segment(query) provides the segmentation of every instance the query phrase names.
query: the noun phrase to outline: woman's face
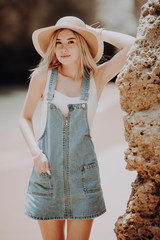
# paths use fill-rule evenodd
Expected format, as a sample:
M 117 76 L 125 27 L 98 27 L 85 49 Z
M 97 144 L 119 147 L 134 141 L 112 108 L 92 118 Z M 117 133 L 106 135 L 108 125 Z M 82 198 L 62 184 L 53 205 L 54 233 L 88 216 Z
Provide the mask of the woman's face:
M 55 53 L 58 60 L 61 64 L 72 64 L 77 62 L 77 65 L 80 61 L 80 52 L 79 47 L 77 43 L 77 40 L 75 35 L 71 30 L 67 29 L 63 30 L 58 34 L 56 41 Z

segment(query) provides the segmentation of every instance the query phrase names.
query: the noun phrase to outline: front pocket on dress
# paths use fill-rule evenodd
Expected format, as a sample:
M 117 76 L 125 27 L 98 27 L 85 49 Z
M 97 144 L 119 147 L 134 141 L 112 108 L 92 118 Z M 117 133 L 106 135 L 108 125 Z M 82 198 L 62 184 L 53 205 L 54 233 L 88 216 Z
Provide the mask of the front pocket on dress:
M 37 195 L 46 196 L 52 196 L 53 194 L 53 177 L 47 173 L 40 173 L 35 170 L 35 168 L 34 167 L 30 178 L 28 189 L 28 193 Z
M 81 168 L 82 176 L 82 181 L 83 189 L 85 193 L 93 193 L 101 190 L 100 178 L 99 171 L 98 163 L 96 162 L 92 162 L 92 163 L 85 165 L 84 164 Z

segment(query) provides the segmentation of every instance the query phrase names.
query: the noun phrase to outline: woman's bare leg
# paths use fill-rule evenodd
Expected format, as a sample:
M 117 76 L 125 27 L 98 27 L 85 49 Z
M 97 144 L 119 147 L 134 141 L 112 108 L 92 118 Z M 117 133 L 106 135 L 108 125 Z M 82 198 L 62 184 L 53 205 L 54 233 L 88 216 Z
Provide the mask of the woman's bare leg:
M 89 240 L 89 237 L 91 232 L 91 228 L 93 223 L 93 219 L 88 219 L 90 220 L 67 220 L 67 240 Z
M 38 220 L 38 223 L 40 227 L 43 239 L 44 240 L 63 240 L 65 239 L 64 232 L 65 224 L 65 220 Z

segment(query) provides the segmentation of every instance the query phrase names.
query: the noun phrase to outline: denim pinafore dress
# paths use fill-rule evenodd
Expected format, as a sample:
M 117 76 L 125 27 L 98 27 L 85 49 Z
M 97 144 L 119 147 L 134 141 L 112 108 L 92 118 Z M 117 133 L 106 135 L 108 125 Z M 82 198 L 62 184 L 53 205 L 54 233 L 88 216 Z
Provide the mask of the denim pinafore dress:
M 38 173 L 34 166 L 29 181 L 28 189 L 26 195 L 25 214 L 32 218 L 41 220 L 58 219 L 89 219 L 100 216 L 102 214 L 106 211 L 100 179 L 98 163 L 90 133 L 87 116 L 87 106 L 89 82 L 89 74 L 85 74 L 83 80 L 81 92 L 81 98 L 85 103 L 72 104 L 68 104 L 69 113 L 66 118 L 59 109 L 51 101 L 54 97 L 55 88 L 57 80 L 58 69 L 54 69 L 51 74 L 47 100 L 48 107 L 47 112 L 47 119 L 44 133 L 38 141 L 39 148 L 41 149 L 48 159 L 50 166 L 51 175 L 44 173 Z

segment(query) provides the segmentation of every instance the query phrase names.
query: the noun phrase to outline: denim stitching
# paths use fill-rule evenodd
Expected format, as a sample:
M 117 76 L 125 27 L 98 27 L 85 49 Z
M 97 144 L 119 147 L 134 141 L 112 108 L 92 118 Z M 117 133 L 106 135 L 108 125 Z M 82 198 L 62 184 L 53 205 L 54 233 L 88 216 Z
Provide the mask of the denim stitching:
M 62 219 L 60 220 L 67 219 L 82 219 L 80 220 L 87 219 L 91 219 L 97 217 L 98 217 L 104 213 L 106 212 L 106 208 L 100 212 L 99 213 L 87 216 L 82 216 L 76 217 L 76 216 L 68 218 L 64 216 L 62 217 L 47 217 L 41 218 L 43 217 L 34 216 L 30 214 L 25 211 L 25 215 L 26 215 L 34 219 L 39 220 L 45 220 L 58 219 Z
M 63 172 L 64 186 L 64 191 L 66 197 L 66 190 L 67 191 L 66 187 L 65 176 L 65 126 L 66 128 L 65 124 L 65 120 L 64 119 L 63 130 L 63 164 L 64 168 L 63 166 Z M 67 217 L 67 202 L 65 197 L 64 205 L 65 205 L 64 215 Z
M 55 90 L 56 82 L 57 82 L 58 68 L 52 70 L 49 84 L 49 90 L 47 94 L 47 100 L 50 101 L 53 99 Z
M 89 83 L 89 75 L 90 77 L 89 73 L 87 73 L 85 72 L 84 74 L 82 86 L 81 94 L 81 98 L 79 99 L 87 101 L 88 99 L 89 93 L 88 95 Z

